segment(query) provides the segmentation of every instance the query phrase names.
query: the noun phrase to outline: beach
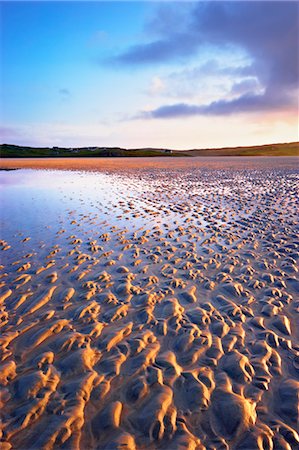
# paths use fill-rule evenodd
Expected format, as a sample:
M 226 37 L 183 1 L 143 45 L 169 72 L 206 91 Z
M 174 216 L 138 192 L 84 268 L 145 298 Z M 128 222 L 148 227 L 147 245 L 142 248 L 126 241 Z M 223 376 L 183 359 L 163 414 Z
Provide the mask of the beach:
M 8 449 L 138 449 L 193 450 L 232 449 L 291 450 L 299 447 L 299 409 L 298 248 L 298 158 L 203 158 L 77 158 L 1 159 L 1 189 L 1 290 L 0 294 L 1 394 L 2 427 L 1 448 Z

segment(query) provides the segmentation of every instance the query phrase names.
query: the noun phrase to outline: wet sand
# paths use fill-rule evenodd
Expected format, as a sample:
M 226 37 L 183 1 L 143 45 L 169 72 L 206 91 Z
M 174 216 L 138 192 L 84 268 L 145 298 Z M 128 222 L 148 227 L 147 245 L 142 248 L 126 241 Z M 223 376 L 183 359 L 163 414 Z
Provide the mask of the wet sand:
M 121 157 L 117 158 L 51 158 L 4 158 L 0 159 L 0 168 L 4 169 L 17 168 L 48 169 L 102 171 L 106 170 L 111 171 L 121 171 L 149 169 L 178 169 L 207 168 L 214 169 L 226 167 L 242 169 L 247 168 L 251 169 L 255 168 L 267 168 L 273 166 L 289 168 L 298 167 L 299 157 L 264 157 L 262 156 L 257 158 L 253 157 L 159 157 L 125 158 Z
M 25 169 L 1 173 L 1 273 L 0 277 L 1 375 L 2 449 L 27 449 L 199 449 L 288 450 L 298 448 L 299 399 L 298 260 L 298 166 L 295 158 L 225 158 L 151 159 L 90 160 L 56 161 L 1 160 L 1 166 L 45 168 L 49 170 Z

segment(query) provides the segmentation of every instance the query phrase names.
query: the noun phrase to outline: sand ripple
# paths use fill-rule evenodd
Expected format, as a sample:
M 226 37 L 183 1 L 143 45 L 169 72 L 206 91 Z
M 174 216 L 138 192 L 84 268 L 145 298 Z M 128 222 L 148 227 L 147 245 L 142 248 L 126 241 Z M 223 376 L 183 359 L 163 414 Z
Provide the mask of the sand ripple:
M 10 235 L 7 230 L 0 246 L 2 255 L 0 299 L 1 391 L 2 428 L 1 448 L 28 449 L 179 449 L 200 450 L 209 449 L 299 449 L 299 393 L 298 274 L 298 221 L 296 213 L 296 173 L 291 169 L 224 168 L 220 163 L 217 167 L 186 167 L 134 169 L 107 174 L 108 191 L 118 179 L 120 186 L 114 193 L 113 202 L 80 197 L 80 186 L 76 192 L 82 205 L 71 208 L 73 197 L 67 198 L 64 214 L 58 216 L 48 229 L 44 222 L 43 239 L 22 231 Z M 71 195 L 60 191 L 61 199 Z

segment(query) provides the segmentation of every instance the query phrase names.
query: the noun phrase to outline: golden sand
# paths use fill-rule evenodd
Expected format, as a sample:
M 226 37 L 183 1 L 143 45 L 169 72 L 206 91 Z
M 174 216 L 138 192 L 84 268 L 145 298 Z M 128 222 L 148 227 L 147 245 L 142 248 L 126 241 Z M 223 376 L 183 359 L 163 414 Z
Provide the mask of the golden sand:
M 226 166 L 232 168 L 271 167 L 272 163 L 285 167 L 290 167 L 298 165 L 298 158 L 294 157 L 212 157 L 153 157 L 125 158 L 121 157 L 113 158 L 78 158 L 70 157 L 66 158 L 61 157 L 57 158 L 0 158 L 0 165 L 1 169 L 20 168 L 45 169 L 64 169 L 101 171 L 105 170 L 112 171 L 127 171 L 131 169 L 179 169 L 202 168 L 221 169 Z

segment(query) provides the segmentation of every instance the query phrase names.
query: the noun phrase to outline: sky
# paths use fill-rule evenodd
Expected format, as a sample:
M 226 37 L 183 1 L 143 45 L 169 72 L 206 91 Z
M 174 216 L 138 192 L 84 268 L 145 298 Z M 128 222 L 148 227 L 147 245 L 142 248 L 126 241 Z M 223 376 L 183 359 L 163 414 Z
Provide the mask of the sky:
M 3 1 L 1 5 L 1 121 L 0 128 L 1 142 L 20 145 L 77 147 L 88 146 L 118 146 L 127 148 L 148 147 L 183 149 L 235 146 L 298 141 L 299 33 L 299 3 L 295 1 L 234 1 L 164 2 L 42 1 L 29 2 Z

